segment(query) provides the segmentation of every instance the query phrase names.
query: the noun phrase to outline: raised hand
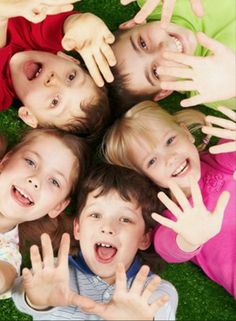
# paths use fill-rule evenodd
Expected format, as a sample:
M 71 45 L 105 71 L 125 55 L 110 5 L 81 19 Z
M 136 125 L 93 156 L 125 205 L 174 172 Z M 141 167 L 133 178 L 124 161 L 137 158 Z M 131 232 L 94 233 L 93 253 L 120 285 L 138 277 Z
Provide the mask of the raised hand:
M 30 252 L 32 267 L 31 272 L 28 268 L 23 269 L 23 284 L 27 300 L 32 307 L 40 310 L 49 307 L 59 306 L 76 305 L 83 307 L 90 306 L 93 301 L 87 298 L 79 296 L 78 294 L 70 290 L 69 285 L 69 280 L 68 257 L 70 240 L 68 234 L 63 234 L 59 250 L 58 258 L 56 262 L 54 260 L 52 247 L 50 238 L 47 234 L 43 234 L 41 237 L 43 255 L 42 260 L 37 246 L 32 246 Z
M 213 54 L 205 57 L 190 56 L 185 54 L 179 53 L 166 52 L 162 55 L 165 59 L 182 64 L 180 68 L 162 66 L 157 69 L 158 75 L 165 75 L 187 79 L 185 80 L 180 80 L 165 82 L 161 82 L 161 88 L 166 90 L 189 91 L 198 91 L 197 95 L 181 101 L 181 106 L 186 107 L 192 106 L 203 103 L 225 100 L 236 96 L 236 80 L 235 76 L 236 64 L 236 56 L 234 52 L 219 42 L 210 38 L 202 33 L 198 33 L 197 38 L 201 45 L 212 51 Z
M 115 40 L 114 36 L 100 18 L 90 13 L 86 13 L 82 14 L 78 14 L 67 18 L 64 27 L 65 35 L 62 41 L 62 45 L 65 50 L 76 50 L 82 57 L 87 67 L 90 74 L 98 86 L 104 86 L 103 76 L 107 82 L 111 82 L 114 78 L 109 67 L 115 65 L 116 61 L 115 57 L 110 45 Z
M 89 309 L 85 309 L 86 312 L 97 314 L 101 317 L 106 320 L 153 320 L 156 313 L 168 300 L 168 296 L 163 296 L 156 300 L 150 304 L 147 302 L 160 283 L 160 278 L 156 276 L 152 279 L 145 289 L 144 288 L 145 282 L 147 278 L 149 271 L 149 266 L 142 266 L 135 278 L 130 289 L 127 288 L 127 283 L 125 271 L 123 264 L 119 264 L 116 271 L 116 278 L 115 291 L 112 299 L 109 303 L 103 304 L 95 302 Z
M 0 18 L 8 18 L 12 17 L 21 16 L 32 22 L 36 23 L 40 22 L 45 19 L 47 15 L 50 15 L 73 10 L 73 3 L 80 1 L 81 0 L 22 0 L 0 0 Z
M 209 152 L 213 154 L 221 153 L 232 152 L 236 151 L 236 114 L 234 111 L 222 106 L 221 106 L 217 108 L 221 113 L 227 116 L 230 120 L 229 120 L 222 118 L 211 116 L 206 116 L 206 121 L 212 124 L 222 127 L 222 128 L 215 127 L 209 126 L 203 126 L 202 128 L 202 132 L 208 134 L 221 138 L 228 139 L 232 141 L 228 142 L 214 146 L 213 146 L 209 148 Z
M 159 4 L 163 2 L 162 12 L 161 19 L 161 24 L 163 28 L 166 28 L 170 21 L 173 13 L 175 4 L 175 0 L 164 0 L 166 1 L 158 0 L 147 0 L 143 6 L 135 16 L 135 17 L 127 22 L 120 25 L 120 29 L 125 29 L 130 28 L 137 24 L 140 24 L 146 22 L 146 18 L 150 15 Z M 193 11 L 197 16 L 202 17 L 204 14 L 203 6 L 202 5 L 201 0 L 190 0 L 190 1 Z M 136 1 L 134 0 L 120 0 L 121 4 L 125 5 L 130 4 L 130 3 Z
M 186 252 L 190 252 L 193 251 L 220 232 L 224 214 L 224 212 L 230 197 L 229 192 L 225 191 L 221 193 L 221 194 L 216 202 L 216 206 L 212 212 L 208 211 L 203 202 L 200 188 L 197 182 L 194 178 L 191 178 L 190 182 L 193 205 L 191 205 L 183 192 L 177 184 L 172 182 L 169 187 L 172 194 L 177 201 L 181 208 L 174 202 L 163 192 L 158 193 L 158 197 L 161 201 L 172 213 L 176 217 L 176 221 L 171 220 L 155 213 L 151 214 L 154 219 L 161 224 L 173 230 L 178 234 L 177 239 L 177 243 L 180 249 Z

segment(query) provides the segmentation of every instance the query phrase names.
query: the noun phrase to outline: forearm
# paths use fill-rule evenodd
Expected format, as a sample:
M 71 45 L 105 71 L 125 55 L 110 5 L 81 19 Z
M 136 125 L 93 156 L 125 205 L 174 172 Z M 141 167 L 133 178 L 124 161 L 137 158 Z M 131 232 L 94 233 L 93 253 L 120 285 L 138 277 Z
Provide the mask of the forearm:
M 9 290 L 12 286 L 17 275 L 16 269 L 10 264 L 4 261 L 0 261 L 0 292 L 1 294 L 4 293 Z
M 7 33 L 7 29 L 8 19 L 4 17 L 1 17 L 0 15 L 0 48 L 3 48 L 6 44 Z

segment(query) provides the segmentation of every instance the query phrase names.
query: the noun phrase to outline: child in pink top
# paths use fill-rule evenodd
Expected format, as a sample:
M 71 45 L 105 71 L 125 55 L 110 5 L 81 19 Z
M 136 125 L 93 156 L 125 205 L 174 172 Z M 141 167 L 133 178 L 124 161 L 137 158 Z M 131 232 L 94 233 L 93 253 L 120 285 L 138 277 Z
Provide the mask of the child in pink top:
M 145 101 L 132 108 L 119 120 L 114 124 L 106 136 L 104 146 L 105 157 L 110 162 L 132 168 L 146 175 L 158 185 L 169 190 L 169 198 L 163 191 L 157 195 L 167 208 L 162 215 L 152 214 L 153 218 L 162 225 L 155 230 L 154 241 L 155 249 L 167 262 L 182 262 L 190 260 L 199 265 L 210 278 L 222 286 L 236 298 L 236 218 L 235 214 L 236 200 L 236 183 L 233 176 L 236 168 L 235 123 L 235 112 L 226 108 L 220 107 L 220 111 L 232 119 L 233 121 L 209 116 L 205 120 L 225 128 L 203 127 L 204 133 L 232 140 L 210 148 L 209 152 L 199 153 L 194 144 L 194 139 L 188 130 L 186 126 L 195 123 L 201 123 L 205 118 L 197 120 L 200 116 L 200 112 L 189 110 L 183 110 L 173 116 L 156 106 L 154 102 Z

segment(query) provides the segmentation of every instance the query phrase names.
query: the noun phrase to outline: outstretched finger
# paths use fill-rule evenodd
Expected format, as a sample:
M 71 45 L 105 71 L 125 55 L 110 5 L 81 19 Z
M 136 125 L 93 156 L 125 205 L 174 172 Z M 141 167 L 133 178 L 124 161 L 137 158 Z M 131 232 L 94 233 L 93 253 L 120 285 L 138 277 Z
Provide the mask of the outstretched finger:
M 23 282 L 25 287 L 27 288 L 28 284 L 30 284 L 28 285 L 32 284 L 33 278 L 33 276 L 31 272 L 28 268 L 24 268 L 22 271 Z
M 223 191 L 220 195 L 218 199 L 214 210 L 214 214 L 216 213 L 217 215 L 223 219 L 224 212 L 229 201 L 230 195 L 231 194 L 227 191 Z
M 100 51 L 97 51 L 95 55 L 94 53 L 94 58 L 101 74 L 102 74 L 104 79 L 108 82 L 112 82 L 114 79 L 113 75 L 110 69 L 108 62 L 104 56 Z
M 213 127 L 203 126 L 202 128 L 202 132 L 206 134 L 215 135 L 213 136 L 226 139 L 235 140 L 236 140 L 236 130 L 232 130 L 221 128 Z M 234 126 L 235 128 L 235 123 Z M 207 120 L 208 122 L 208 119 Z
M 235 120 L 234 121 L 218 117 L 208 115 L 207 117 L 206 115 L 206 121 L 221 127 L 231 130 L 236 131 L 236 127 Z M 230 111 L 234 113 L 231 109 Z M 232 116 L 234 116 L 233 113 Z
M 217 109 L 222 113 L 227 116 L 233 121 L 236 122 L 236 112 L 224 106 L 219 106 Z
M 148 274 L 150 270 L 150 269 L 147 265 L 143 265 L 140 269 L 135 278 L 133 282 L 129 292 L 131 293 L 135 293 L 137 295 L 141 295 L 142 291 L 143 291 L 144 287 Z
M 190 177 L 191 194 L 192 196 L 193 201 L 193 205 L 199 207 L 203 206 L 203 202 L 201 190 L 196 179 L 194 177 Z
M 53 267 L 54 265 L 54 258 L 52 245 L 51 240 L 48 234 L 44 233 L 41 236 L 42 251 L 43 255 L 43 261 L 44 267 Z
M 30 256 L 32 267 L 33 274 L 37 273 L 37 272 L 42 270 L 43 266 L 42 260 L 41 259 L 41 255 L 40 255 L 38 246 L 34 245 L 30 247 Z
M 68 233 L 64 233 L 62 236 L 58 253 L 58 257 L 57 264 L 59 266 L 66 267 L 67 269 L 68 263 L 68 258 L 70 246 L 70 237 Z
M 165 294 L 165 295 L 162 296 L 156 300 L 151 304 L 151 307 L 153 311 L 153 315 L 155 315 L 159 309 L 169 301 L 169 296 Z
M 181 68 L 171 67 L 162 66 L 157 69 L 157 71 L 158 75 L 162 75 L 175 77 L 179 78 L 192 79 L 193 77 L 193 71 L 191 68 L 187 67 L 179 67 Z
M 142 8 L 140 10 L 136 15 L 134 18 L 135 22 L 139 24 L 144 22 L 147 17 L 151 14 L 156 7 L 157 7 L 161 0 L 150 0 L 146 1 Z
M 185 91 L 192 91 L 197 90 L 196 86 L 194 82 L 190 80 L 180 81 L 176 80 L 178 81 L 161 81 L 160 84 L 161 88 L 167 90 Z
M 175 0 L 167 0 L 163 2 L 162 12 L 161 19 L 161 26 L 164 30 L 165 29 L 171 20 L 172 15 L 174 10 L 175 2 Z
M 145 301 L 149 301 L 150 296 L 152 295 L 155 290 L 156 292 L 157 287 L 159 286 L 161 282 L 161 278 L 159 276 L 155 275 L 154 275 L 152 279 L 148 284 L 144 290 L 142 296 L 143 300 Z
M 175 202 L 174 202 L 163 192 L 159 192 L 157 196 L 158 196 L 159 200 L 171 211 L 174 216 L 178 218 L 182 213 L 181 209 L 177 206 Z
M 85 63 L 90 74 L 97 86 L 101 87 L 104 85 L 104 81 L 101 75 L 98 67 L 93 56 L 90 54 L 85 54 L 81 52 L 79 52 L 81 55 Z
M 116 291 L 126 291 L 127 287 L 127 280 L 124 265 L 121 263 L 120 262 L 117 266 L 116 271 L 116 278 L 115 283 L 116 287 Z
M 181 188 L 174 182 L 170 182 L 169 185 L 169 187 L 172 193 L 176 199 L 178 203 L 184 211 L 189 210 L 191 206 L 186 196 Z M 185 166 L 187 166 L 186 164 Z
M 201 104 L 206 101 L 202 95 L 196 95 L 189 98 L 185 99 L 183 99 L 180 103 L 180 105 L 183 107 L 188 107 L 195 106 Z
M 179 63 L 186 66 L 193 66 L 195 62 L 199 60 L 198 57 L 189 55 L 182 53 L 168 51 L 164 51 L 162 56 L 166 59 L 172 61 Z
M 218 53 L 217 52 L 221 53 L 222 49 L 224 50 L 224 45 L 216 40 L 212 39 L 202 32 L 198 32 L 197 34 L 197 38 L 200 44 L 204 47 L 210 50 L 214 53 Z
M 137 0 L 122 0 L 120 1 L 122 5 L 127 5 Z
M 234 141 L 232 142 L 230 142 L 218 145 L 212 146 L 209 148 L 209 152 L 212 154 L 225 153 L 231 152 L 235 152 L 236 150 L 236 142 Z
M 199 17 L 203 17 L 204 15 L 204 10 L 201 0 L 191 0 L 191 6 L 194 13 Z
M 106 59 L 108 63 L 110 66 L 114 66 L 116 63 L 116 58 L 112 49 L 109 44 L 103 44 L 101 47 L 101 51 Z
M 167 227 L 175 231 L 176 231 L 176 222 L 164 217 L 164 216 L 161 215 L 156 213 L 152 213 L 151 215 L 153 219 L 162 225 Z

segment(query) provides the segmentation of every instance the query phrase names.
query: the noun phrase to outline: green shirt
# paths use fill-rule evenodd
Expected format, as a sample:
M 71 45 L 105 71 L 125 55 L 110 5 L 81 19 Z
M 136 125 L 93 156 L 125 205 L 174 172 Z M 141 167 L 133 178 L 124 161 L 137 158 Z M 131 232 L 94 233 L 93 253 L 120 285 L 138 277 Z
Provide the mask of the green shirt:
M 210 37 L 222 43 L 236 52 L 236 7 L 235 0 L 218 0 L 220 1 L 212 0 L 202 0 L 205 14 L 202 18 L 197 17 L 192 10 L 191 5 L 189 0 L 177 0 L 175 6 L 171 21 L 171 22 L 182 26 L 191 30 L 195 33 L 201 31 L 205 33 Z M 236 108 L 236 99 L 234 98 L 225 101 L 204 104 L 207 106 L 215 109 L 218 105 L 224 105 L 229 108 L 234 109 Z M 149 21 L 162 19 L 161 18 L 162 5 L 159 5 L 148 18 Z M 210 51 L 207 49 L 198 45 L 194 55 L 199 56 L 209 56 Z M 141 6 L 145 3 L 145 0 L 137 0 L 138 5 Z M 190 92 L 190 96 L 196 95 L 196 92 Z

